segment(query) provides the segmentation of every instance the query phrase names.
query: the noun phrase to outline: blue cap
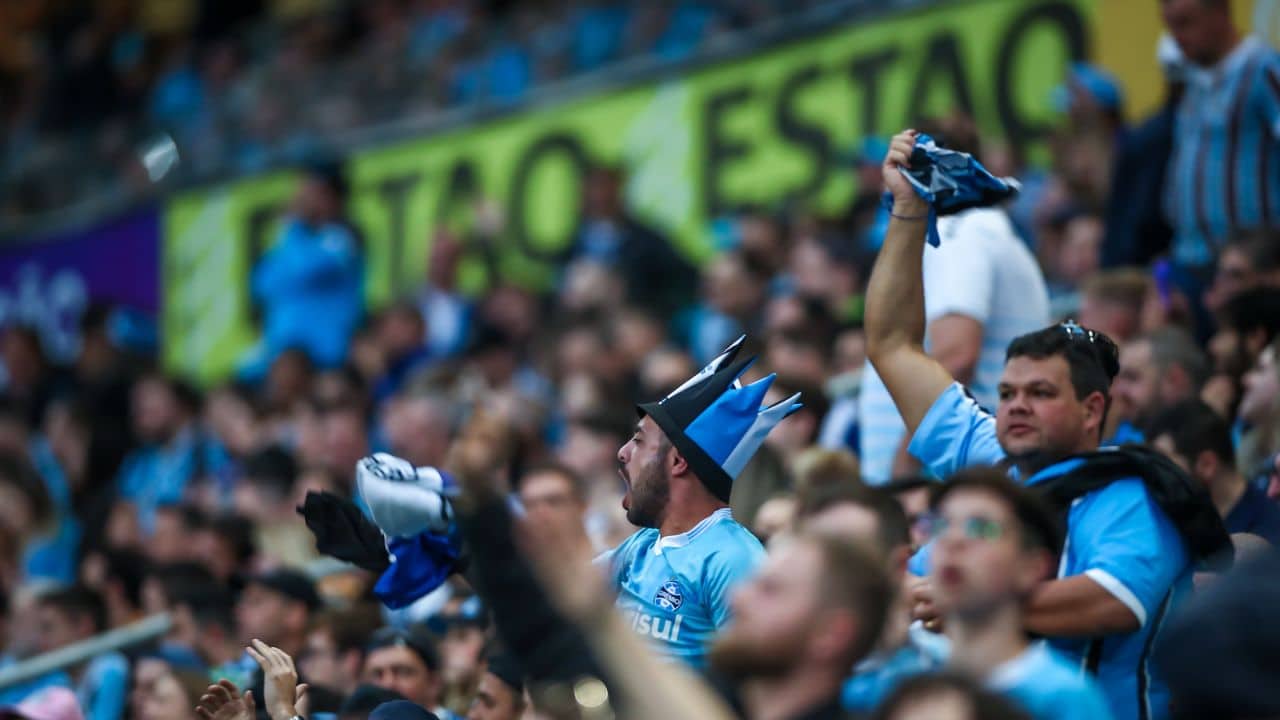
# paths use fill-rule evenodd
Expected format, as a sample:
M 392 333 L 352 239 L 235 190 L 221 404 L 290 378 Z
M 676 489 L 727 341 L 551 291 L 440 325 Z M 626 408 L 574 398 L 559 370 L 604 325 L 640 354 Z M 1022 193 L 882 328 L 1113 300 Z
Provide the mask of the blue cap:
M 1123 98 L 1118 81 L 1109 72 L 1088 63 L 1078 62 L 1071 65 L 1064 83 L 1055 88 L 1052 95 L 1053 104 L 1059 112 L 1069 111 L 1072 101 L 1072 88 L 1078 88 L 1089 95 L 1104 109 L 1117 112 L 1121 110 Z

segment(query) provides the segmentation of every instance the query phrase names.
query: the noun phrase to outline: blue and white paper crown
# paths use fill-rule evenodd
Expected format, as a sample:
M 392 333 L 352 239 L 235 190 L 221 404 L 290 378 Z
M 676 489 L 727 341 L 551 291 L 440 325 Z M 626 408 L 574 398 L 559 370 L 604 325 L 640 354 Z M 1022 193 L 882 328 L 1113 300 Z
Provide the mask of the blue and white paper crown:
M 754 357 L 734 362 L 745 340 L 743 335 L 699 372 L 662 400 L 638 405 L 639 412 L 652 418 L 689 463 L 690 467 L 707 488 L 721 500 L 728 501 L 733 482 L 759 448 L 770 431 L 783 419 L 801 408 L 799 393 L 771 406 L 762 406 L 765 395 L 777 376 L 772 374 L 748 385 L 742 385 L 740 377 L 754 361 Z

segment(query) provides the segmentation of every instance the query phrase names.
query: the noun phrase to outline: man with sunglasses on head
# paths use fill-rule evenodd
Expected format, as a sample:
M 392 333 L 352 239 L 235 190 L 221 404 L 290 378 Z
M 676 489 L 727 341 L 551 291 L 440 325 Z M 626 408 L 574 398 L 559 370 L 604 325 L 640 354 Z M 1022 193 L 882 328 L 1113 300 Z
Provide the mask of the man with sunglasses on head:
M 934 544 L 930 575 L 935 591 L 935 604 L 945 617 L 946 632 L 953 642 L 948 664 L 953 669 L 973 676 L 1018 703 L 1039 720 L 1105 720 L 1112 715 L 1093 680 L 1080 674 L 1078 664 L 1072 663 L 1040 641 L 1030 641 L 1023 627 L 1024 602 L 1043 580 L 1053 575 L 1054 561 L 1061 543 L 1061 533 L 1053 511 L 1041 498 L 993 469 L 977 468 L 961 471 L 936 488 L 931 500 L 930 531 Z
M 1097 452 L 1107 410 L 1110 383 L 1118 370 L 1117 350 L 1109 338 L 1069 322 L 1017 337 L 1007 348 L 996 416 L 981 408 L 923 348 L 925 321 L 921 274 L 927 226 L 933 211 L 902 174 L 911 165 L 917 134 L 909 129 L 895 137 L 881 172 L 894 202 L 889 227 L 868 287 L 865 324 L 868 356 L 886 385 L 912 436 L 908 450 L 939 478 L 973 465 L 1002 465 L 1019 482 L 1042 491 L 1073 490 L 1055 495 L 1066 520 L 1067 536 L 1056 579 L 1041 582 L 1026 598 L 1023 628 L 1046 638 L 1075 664 L 1096 674 L 1114 716 L 1120 720 L 1168 717 L 1168 688 L 1153 674 L 1148 655 L 1161 624 L 1191 591 L 1193 533 L 1173 522 L 1160 501 L 1164 499 L 1140 474 L 1099 477 L 1108 454 Z M 1194 495 L 1184 475 L 1171 481 L 1175 496 L 1191 509 L 1187 516 L 1200 520 L 1213 510 L 1207 499 Z M 1230 543 L 1220 523 L 1203 531 L 1207 540 L 1194 548 L 1198 558 L 1203 545 Z

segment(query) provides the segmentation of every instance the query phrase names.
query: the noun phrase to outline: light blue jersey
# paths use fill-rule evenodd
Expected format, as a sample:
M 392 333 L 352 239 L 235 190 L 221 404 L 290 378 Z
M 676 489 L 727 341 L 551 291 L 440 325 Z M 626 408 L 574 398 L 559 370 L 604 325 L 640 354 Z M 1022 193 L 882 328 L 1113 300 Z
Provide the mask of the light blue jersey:
M 685 533 L 660 538 L 657 529 L 644 529 L 635 533 L 613 550 L 601 556 L 600 561 L 608 562 L 618 594 L 617 606 L 624 612 L 634 631 L 649 638 L 664 656 L 680 660 L 696 668 L 703 667 L 706 647 L 714 633 L 726 624 L 730 614 L 728 598 L 737 584 L 750 577 L 764 557 L 764 549 L 754 535 L 734 521 L 728 507 L 716 511 Z
M 1116 720 L 1142 720 L 1168 717 L 1169 692 L 1163 681 L 1153 675 L 1149 660 L 1153 643 L 1166 618 L 1190 595 L 1193 564 L 1181 538 L 1166 514 L 1153 501 L 1140 477 L 1116 481 L 1075 500 L 1067 516 L 1067 533 L 1058 578 L 1086 574 L 1127 606 L 1141 624 L 1135 632 L 1095 638 L 1051 638 L 1052 646 L 1079 667 L 1093 668 Z M 968 396 L 960 384 L 953 384 L 935 401 L 910 443 L 909 451 L 934 473 L 943 477 L 967 466 L 998 464 L 1005 456 L 997 441 L 995 419 Z M 1032 486 L 1075 469 L 1084 461 L 1070 460 L 1046 468 L 1024 482 Z M 920 572 L 922 563 L 914 562 L 912 572 Z
M 1106 700 L 1093 679 L 1082 673 L 1080 668 L 1042 643 L 1036 643 L 1020 655 L 994 669 L 988 678 L 987 685 L 1020 705 L 1037 720 L 1109 720 L 1113 717 Z
M 878 652 L 858 663 L 851 678 L 846 681 L 841 690 L 841 704 L 845 710 L 860 714 L 870 714 L 902 682 L 912 677 L 938 670 L 945 664 L 950 652 L 950 645 L 945 636 L 936 634 L 924 629 L 918 620 L 910 626 L 906 643 L 892 652 Z

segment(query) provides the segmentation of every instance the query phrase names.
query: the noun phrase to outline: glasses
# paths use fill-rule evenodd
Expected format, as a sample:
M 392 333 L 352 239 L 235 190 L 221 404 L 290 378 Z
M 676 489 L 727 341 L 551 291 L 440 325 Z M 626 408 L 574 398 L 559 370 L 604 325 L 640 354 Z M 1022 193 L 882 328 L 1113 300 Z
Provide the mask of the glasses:
M 1068 320 L 1059 324 L 1059 326 L 1071 340 L 1088 342 L 1097 351 L 1097 355 L 1109 377 L 1114 378 L 1119 369 L 1118 348 L 1111 339 L 1104 334 L 1081 326 L 1073 320 Z
M 938 539 L 946 535 L 952 526 L 958 526 L 966 539 L 990 541 L 999 539 L 1005 534 L 1005 528 L 1000 522 L 980 516 L 972 516 L 956 521 L 940 515 L 933 515 L 927 517 L 929 536 L 933 539 Z

